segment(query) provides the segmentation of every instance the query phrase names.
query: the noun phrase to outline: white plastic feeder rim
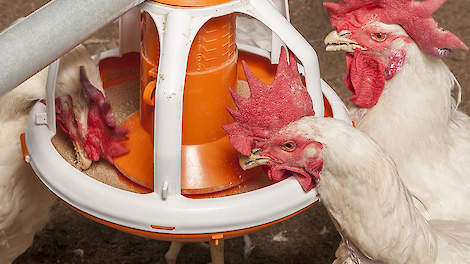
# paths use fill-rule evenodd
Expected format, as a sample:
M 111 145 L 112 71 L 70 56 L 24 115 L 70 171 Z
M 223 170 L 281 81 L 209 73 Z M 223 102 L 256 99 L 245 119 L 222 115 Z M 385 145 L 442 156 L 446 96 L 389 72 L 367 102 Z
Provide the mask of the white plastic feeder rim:
M 192 41 L 201 26 L 211 18 L 237 12 L 247 14 L 259 20 L 269 27 L 301 61 L 308 91 L 312 98 L 317 116 L 324 116 L 323 93 L 329 101 L 335 118 L 351 122 L 346 107 L 336 94 L 320 77 L 318 61 L 315 51 L 292 26 L 272 5 L 268 0 L 236 0 L 215 6 L 188 8 L 175 7 L 152 2 L 143 3 L 137 8 L 150 14 L 154 20 L 160 36 L 161 54 L 158 72 L 155 109 L 154 175 L 155 179 L 155 191 L 148 194 L 138 194 L 118 189 L 100 182 L 85 175 L 65 161 L 57 152 L 50 141 L 55 134 L 54 89 L 53 81 L 56 75 L 57 62 L 50 69 L 51 78 L 47 88 L 47 106 L 38 102 L 31 111 L 26 132 L 26 143 L 30 157 L 30 164 L 43 183 L 60 198 L 79 210 L 105 221 L 132 228 L 146 231 L 173 234 L 195 234 L 224 232 L 249 228 L 265 224 L 288 216 L 308 206 L 318 200 L 316 190 L 305 193 L 293 177 L 276 184 L 251 192 L 219 198 L 207 199 L 190 199 L 181 195 L 181 148 L 182 126 L 182 102 L 187 60 Z M 122 28 L 138 25 L 139 12 L 131 9 L 120 23 Z M 252 46 L 238 46 L 242 50 L 260 55 L 266 55 L 266 51 Z M 173 230 L 155 230 L 152 226 L 174 227 Z M 123 41 L 121 47 L 124 43 L 128 52 L 130 43 Z M 129 19 L 130 14 L 135 20 Z M 126 38 L 121 35 L 121 41 Z

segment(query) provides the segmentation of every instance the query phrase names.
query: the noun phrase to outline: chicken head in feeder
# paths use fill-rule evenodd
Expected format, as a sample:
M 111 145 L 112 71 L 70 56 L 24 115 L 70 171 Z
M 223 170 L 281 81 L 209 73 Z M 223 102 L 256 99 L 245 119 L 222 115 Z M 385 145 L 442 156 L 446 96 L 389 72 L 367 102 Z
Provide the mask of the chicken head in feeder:
M 320 79 L 318 61 L 314 51 L 269 0 L 159 0 L 128 4 L 115 13 L 116 18 L 126 11 L 120 21 L 120 48 L 116 54 L 121 58 L 104 58 L 99 65 L 104 85 L 114 85 L 135 75 L 127 75 L 138 63 L 139 57 L 136 52 L 140 52 L 140 102 L 138 111 L 121 124 L 130 131 L 124 144 L 130 152 L 114 159 L 116 168 L 132 182 L 126 183 L 137 187 L 131 191 L 114 187 L 102 180 L 98 181 L 77 170 L 61 157 L 50 141 L 55 135 L 55 120 L 53 100 L 48 99 L 47 104 L 37 103 L 30 114 L 26 136 L 27 159 L 43 183 L 70 206 L 92 219 L 135 234 L 163 240 L 202 241 L 218 238 L 228 238 L 250 232 L 281 221 L 307 208 L 318 200 L 315 189 L 306 193 L 293 178 L 272 185 L 266 184 L 266 177 L 261 170 L 241 170 L 237 152 L 230 144 L 228 136 L 222 127 L 233 121 L 227 108 L 235 108 L 229 89 L 243 92 L 243 84 L 246 79 L 241 62 L 245 61 L 249 68 L 262 81 L 270 85 L 275 76 L 276 66 L 270 63 L 279 59 L 280 44 L 273 44 L 272 52 L 248 45 L 236 45 L 236 13 L 248 15 L 264 23 L 300 61 L 305 85 L 312 99 L 315 115 L 328 115 L 350 122 L 345 106 L 330 87 Z M 86 34 L 78 32 L 74 42 L 63 44 L 69 49 L 84 39 Z M 43 62 L 44 66 L 67 50 L 63 49 Z M 54 98 L 54 85 L 47 85 L 48 98 Z M 49 69 L 51 83 L 54 79 L 54 66 Z M 48 121 L 37 121 L 46 115 Z M 95 5 L 105 5 L 98 0 Z M 53 8 L 53 4 L 43 9 Z

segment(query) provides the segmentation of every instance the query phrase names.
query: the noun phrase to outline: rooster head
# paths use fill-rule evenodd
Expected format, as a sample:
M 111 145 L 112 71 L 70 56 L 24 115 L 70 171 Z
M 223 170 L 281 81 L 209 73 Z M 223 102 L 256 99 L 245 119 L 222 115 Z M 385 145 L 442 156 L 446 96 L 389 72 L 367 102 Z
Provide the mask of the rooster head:
M 85 68 L 82 65 L 79 70 L 81 87 L 83 95 L 87 98 L 88 105 L 81 105 L 75 102 L 70 94 L 55 98 L 56 106 L 56 115 L 58 124 L 62 129 L 71 139 L 76 152 L 78 164 L 83 170 L 88 169 L 91 165 L 92 161 L 97 161 L 103 158 L 113 164 L 115 157 L 128 153 L 130 151 L 121 143 L 126 139 L 129 131 L 125 128 L 117 125 L 112 111 L 110 102 L 106 99 L 103 93 L 90 82 L 85 72 Z M 87 113 L 86 124 L 82 123 L 79 114 Z M 87 129 L 83 129 L 85 124 Z
M 292 176 L 296 178 L 303 190 L 307 192 L 316 187 L 320 177 L 320 173 L 323 167 L 323 160 L 321 156 L 323 144 L 308 137 L 302 129 L 303 118 L 286 126 L 269 137 L 261 147 L 252 149 L 250 156 L 242 156 L 240 159 L 240 166 L 245 170 L 253 168 L 262 165 L 267 165 L 267 174 L 270 179 L 276 183 Z
M 345 78 L 345 84 L 353 93 L 351 101 L 360 107 L 369 108 L 374 107 L 385 87 L 385 82 L 391 79 L 398 73 L 405 62 L 408 46 L 415 44 L 424 52 L 432 56 L 441 57 L 446 57 L 451 49 L 461 49 L 468 50 L 467 46 L 455 35 L 438 27 L 437 23 L 431 15 L 447 0 L 427 0 L 423 1 L 405 0 L 341 0 L 337 2 L 325 2 L 324 4 L 330 16 L 330 21 L 335 30 L 326 37 L 325 42 L 328 51 L 346 51 L 347 71 Z
M 306 116 L 314 115 L 312 100 L 302 82 L 294 55 L 290 52 L 288 63 L 286 50 L 282 48 L 274 82 L 270 85 L 266 85 L 252 73 L 246 63 L 243 64 L 244 69 L 250 91 L 250 98 L 245 98 L 231 91 L 237 109 L 227 109 L 234 118 L 234 123 L 223 126 L 229 136 L 231 144 L 244 156 L 239 160 L 242 168 L 247 169 L 261 165 L 268 165 L 268 177 L 275 182 L 277 182 L 294 175 L 306 192 L 315 186 L 315 179 L 319 174 L 314 172 L 319 166 L 312 159 L 322 145 L 314 141 L 305 139 L 286 130 L 289 124 Z

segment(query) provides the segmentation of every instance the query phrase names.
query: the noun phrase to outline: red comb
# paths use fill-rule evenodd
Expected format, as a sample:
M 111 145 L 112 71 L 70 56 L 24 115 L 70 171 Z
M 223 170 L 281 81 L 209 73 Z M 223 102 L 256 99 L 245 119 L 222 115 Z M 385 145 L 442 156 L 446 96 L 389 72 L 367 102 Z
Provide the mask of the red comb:
M 274 80 L 271 85 L 267 85 L 257 78 L 244 61 L 243 66 L 250 91 L 250 98 L 244 98 L 232 90 L 230 91 L 238 110 L 227 108 L 234 119 L 234 123 L 227 125 L 223 127 L 229 135 L 232 145 L 241 153 L 248 156 L 253 146 L 253 140 L 257 139 L 261 141 L 288 124 L 305 116 L 314 115 L 313 106 L 311 99 L 300 77 L 294 55 L 289 52 L 289 62 L 287 62 L 287 53 L 284 47 L 281 51 L 279 62 Z
M 445 0 L 425 0 L 421 1 L 409 0 L 341 0 L 338 2 L 325 2 L 324 5 L 329 13 L 332 26 L 338 29 L 349 23 L 347 19 L 375 18 L 386 24 L 400 24 L 404 29 L 415 41 L 421 49 L 430 54 L 440 57 L 446 56 L 448 49 L 461 49 L 468 50 L 468 47 L 455 35 L 438 27 L 437 22 L 432 18 L 432 14 L 447 1 Z

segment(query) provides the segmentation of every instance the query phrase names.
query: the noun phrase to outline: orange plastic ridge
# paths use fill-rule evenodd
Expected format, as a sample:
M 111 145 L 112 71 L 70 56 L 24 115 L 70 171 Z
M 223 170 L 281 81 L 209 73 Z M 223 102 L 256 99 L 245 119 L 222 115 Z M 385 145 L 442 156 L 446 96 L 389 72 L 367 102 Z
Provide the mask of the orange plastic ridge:
M 236 51 L 235 37 L 236 17 L 235 13 L 223 16 L 215 17 L 211 19 L 203 25 L 193 40 L 188 59 L 187 72 L 188 74 L 195 73 L 206 73 L 213 69 L 219 68 L 229 62 L 233 61 Z
M 175 230 L 175 227 L 168 227 L 160 226 L 152 225 L 150 226 L 154 229 L 167 230 L 171 230 L 169 231 Z

